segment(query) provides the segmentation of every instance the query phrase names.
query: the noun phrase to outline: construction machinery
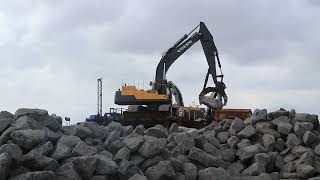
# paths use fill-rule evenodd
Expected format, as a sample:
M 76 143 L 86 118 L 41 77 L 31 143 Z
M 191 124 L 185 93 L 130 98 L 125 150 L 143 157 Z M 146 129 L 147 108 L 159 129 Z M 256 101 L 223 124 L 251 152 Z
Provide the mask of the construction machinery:
M 225 92 L 226 87 L 223 81 L 224 76 L 221 69 L 221 65 L 218 51 L 214 42 L 213 37 L 204 23 L 200 22 L 190 33 L 186 34 L 164 53 L 156 69 L 155 81 L 149 83 L 152 88 L 146 91 L 144 90 L 138 89 L 134 86 L 124 85 L 115 94 L 115 104 L 120 105 L 129 105 L 135 107 L 132 111 L 129 110 L 124 113 L 124 124 L 141 124 L 151 126 L 159 123 L 167 125 L 173 122 L 183 122 L 182 124 L 193 122 L 197 119 L 204 119 L 204 108 L 186 107 L 184 105 L 181 92 L 177 86 L 172 82 L 167 80 L 166 75 L 172 64 L 184 53 L 197 42 L 200 41 L 208 64 L 208 70 L 204 82 L 202 91 L 199 95 L 199 103 L 207 106 L 206 117 L 207 123 L 214 120 L 212 114 L 216 111 L 223 111 L 222 109 L 227 103 L 228 98 Z M 214 85 L 213 87 L 207 87 L 208 81 L 210 77 L 212 78 Z M 249 114 L 252 112 L 248 110 L 238 111 L 239 113 Z M 196 114 L 198 115 L 191 118 L 190 114 Z M 217 66 L 219 69 L 219 75 L 217 72 Z M 204 124 L 203 121 L 197 124 Z M 198 126 L 191 123 L 191 126 Z M 208 96 L 209 92 L 212 94 Z

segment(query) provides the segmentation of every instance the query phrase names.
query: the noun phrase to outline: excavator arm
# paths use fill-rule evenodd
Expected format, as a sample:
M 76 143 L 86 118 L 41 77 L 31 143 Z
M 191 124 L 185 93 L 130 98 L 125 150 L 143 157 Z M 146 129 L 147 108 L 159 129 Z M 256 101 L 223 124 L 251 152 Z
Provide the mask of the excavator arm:
M 226 86 L 221 86 L 223 79 L 224 75 L 222 74 L 220 61 L 218 51 L 213 40 L 213 37 L 203 22 L 199 22 L 201 23 L 196 27 L 188 34 L 186 34 L 181 38 L 170 48 L 165 52 L 160 61 L 157 67 L 155 81 L 152 88 L 161 94 L 165 94 L 167 87 L 166 73 L 174 62 L 185 52 L 194 44 L 200 40 L 209 68 L 205 80 L 203 88 L 203 92 L 200 93 L 199 98 L 201 104 L 202 100 L 205 94 L 211 92 L 215 93 L 215 96 L 223 97 L 225 106 L 227 97 L 224 91 L 225 90 L 220 88 Z M 217 88 L 212 88 L 206 89 L 208 79 L 210 74 Z M 216 61 L 221 73 L 220 75 L 217 75 L 216 70 Z M 195 32 L 193 31 L 199 27 L 199 31 Z M 203 103 L 208 106 L 210 106 L 210 103 Z M 182 100 L 182 96 L 177 98 Z M 219 92 L 215 91 L 219 88 Z M 220 78 L 220 81 L 217 79 Z

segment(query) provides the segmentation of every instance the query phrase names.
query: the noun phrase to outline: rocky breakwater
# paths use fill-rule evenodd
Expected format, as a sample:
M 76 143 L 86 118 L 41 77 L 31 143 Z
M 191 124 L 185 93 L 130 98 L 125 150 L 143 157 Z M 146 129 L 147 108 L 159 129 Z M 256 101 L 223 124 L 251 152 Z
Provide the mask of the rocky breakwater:
M 267 113 L 267 110 L 255 110 L 252 116 L 245 120 L 237 118 L 214 122 L 200 130 L 179 127 L 174 123 L 168 130 L 161 125 L 159 125 L 146 129 L 141 125 L 136 127 L 128 126 L 122 126 L 116 122 L 112 122 L 106 128 L 91 122 L 85 122 L 72 126 L 62 126 L 62 118 L 53 114 L 49 116 L 48 111 L 39 109 L 23 109 L 16 110 L 15 115 L 5 111 L 0 112 L 0 179 L 21 180 L 48 180 L 52 179 L 63 180 L 115 180 L 119 179 L 142 180 L 158 180 L 162 179 L 185 180 L 213 180 L 217 179 L 242 180 L 306 179 L 316 179 L 320 177 L 320 134 L 318 116 L 302 113 L 297 113 L 293 110 L 289 111 L 282 109 L 278 111 Z

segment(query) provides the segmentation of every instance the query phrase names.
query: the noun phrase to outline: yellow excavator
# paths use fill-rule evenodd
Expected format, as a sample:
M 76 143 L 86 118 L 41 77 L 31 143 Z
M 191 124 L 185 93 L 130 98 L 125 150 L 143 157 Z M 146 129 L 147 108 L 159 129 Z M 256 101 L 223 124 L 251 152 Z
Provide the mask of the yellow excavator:
M 142 124 L 146 125 L 146 122 L 141 122 L 141 119 L 147 119 L 148 123 L 151 125 L 159 123 L 165 119 L 170 119 L 169 125 L 179 117 L 190 120 L 191 113 L 193 115 L 192 119 L 203 118 L 201 115 L 196 117 L 195 114 L 199 114 L 199 112 L 203 112 L 203 108 L 188 108 L 184 106 L 182 95 L 178 87 L 172 82 L 167 80 L 166 75 L 172 64 L 185 52 L 193 45 L 200 40 L 208 65 L 208 70 L 205 78 L 202 92 L 199 95 L 199 103 L 208 106 L 207 119 L 213 120 L 212 113 L 222 111 L 223 108 L 227 103 L 228 98 L 225 92 L 226 87 L 223 81 L 224 76 L 221 69 L 219 54 L 214 42 L 213 37 L 204 23 L 200 22 L 190 33 L 186 34 L 181 38 L 170 48 L 164 53 L 156 69 L 155 81 L 149 83 L 152 87 L 149 91 L 138 89 L 134 86 L 123 85 L 115 94 L 114 102 L 118 105 L 127 105 L 139 107 L 132 111 L 126 112 L 124 119 L 125 124 Z M 214 85 L 213 87 L 206 87 L 210 76 L 212 78 Z M 245 114 L 249 117 L 249 110 L 239 110 L 240 114 Z M 185 110 L 189 110 L 188 117 L 180 114 L 185 114 Z M 219 74 L 217 74 L 217 66 L 219 69 Z M 207 96 L 208 92 L 212 95 Z M 175 101 L 173 105 L 173 97 Z M 158 120 L 154 119 L 158 116 Z M 200 29 L 197 32 L 196 29 Z

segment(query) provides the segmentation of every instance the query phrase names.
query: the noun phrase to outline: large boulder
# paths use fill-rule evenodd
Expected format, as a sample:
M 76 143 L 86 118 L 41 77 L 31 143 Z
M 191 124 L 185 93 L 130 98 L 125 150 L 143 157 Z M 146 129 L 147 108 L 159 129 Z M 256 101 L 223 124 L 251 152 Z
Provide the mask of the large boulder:
M 86 122 L 88 121 L 84 122 L 81 125 L 81 126 L 89 128 L 91 130 L 93 138 L 99 139 L 103 139 L 106 135 L 106 132 L 104 128 L 96 123 L 92 122 Z
M 196 180 L 197 178 L 198 173 L 197 168 L 194 164 L 190 163 L 184 163 L 183 167 L 182 167 L 184 174 L 186 180 Z
M 82 157 L 78 157 L 71 159 L 71 161 L 74 165 L 75 168 L 81 177 L 85 179 L 90 179 L 93 175 L 96 170 L 96 168 L 98 164 L 98 160 L 96 157 L 90 156 L 80 156 Z
M 167 142 L 165 138 L 158 138 L 147 136 L 145 136 L 146 141 L 145 141 L 139 149 L 138 152 L 143 156 L 149 158 L 164 151 L 166 147 Z
M 48 117 L 49 117 L 48 112 L 47 110 L 39 109 L 22 108 L 18 109 L 15 113 L 14 118 L 17 119 L 20 117 L 24 116 L 28 116 L 37 121 L 40 121 Z
M 171 176 L 172 178 L 175 174 L 175 172 L 170 162 L 171 161 L 162 161 L 157 164 L 148 168 L 145 172 L 146 177 L 150 180 L 170 179 Z
M 23 161 L 22 162 L 24 166 L 34 171 L 54 171 L 59 165 L 57 161 L 55 159 L 44 156 L 38 153 L 31 153 L 33 154 L 28 154 L 23 157 Z
M 0 118 L 0 134 L 6 129 L 10 126 L 13 120 L 13 118 Z
M 311 166 L 310 165 L 298 164 L 297 166 L 296 164 L 296 169 L 298 176 L 299 177 L 303 179 L 304 179 L 308 178 L 313 177 L 314 174 L 316 173 L 314 168 Z
M 88 137 L 92 137 L 92 131 L 87 127 L 78 125 L 74 127 L 74 135 L 80 137 L 82 139 L 84 139 Z
M 246 125 L 245 124 L 242 119 L 238 118 L 236 118 L 232 121 L 229 131 L 231 135 L 235 135 L 244 128 L 245 128 Z
M 71 148 L 75 147 L 81 140 L 80 138 L 76 136 L 62 135 L 58 141 L 58 143 L 61 143 Z
M 191 133 L 185 132 L 181 132 L 183 133 L 180 133 L 175 136 L 174 135 L 174 140 L 178 145 L 181 144 L 184 148 L 187 151 L 191 149 L 191 148 L 195 146 L 194 137 Z
M 279 122 L 278 125 L 278 132 L 282 134 L 288 135 L 291 131 L 293 127 L 292 126 L 290 123 L 284 122 Z
M 12 160 L 9 154 L 7 153 L 1 153 L 0 156 L 0 177 L 4 179 L 6 179 L 9 174 L 10 166 L 11 166 Z
M 112 142 L 113 142 L 119 139 L 121 135 L 121 132 L 117 130 L 115 130 L 113 131 L 107 135 L 106 139 L 103 145 L 106 149 Z
M 149 136 L 152 136 L 158 138 L 164 138 L 168 136 L 168 133 L 166 128 L 161 125 L 158 125 L 147 129 L 146 131 L 145 129 L 145 134 Z
M 256 155 L 256 154 L 261 153 L 266 151 L 265 148 L 263 148 L 260 144 L 256 144 L 254 145 L 253 145 L 245 147 L 242 148 L 237 151 L 236 155 L 239 156 L 240 160 L 243 161 L 248 160 Z
M 255 110 L 252 115 L 251 118 L 252 119 L 252 123 L 254 124 L 258 122 L 266 121 L 267 119 L 267 110 L 265 109 L 259 110 L 261 109 L 255 109 Z
M 131 152 L 130 151 L 127 147 L 124 147 L 122 148 L 117 152 L 113 158 L 114 161 L 119 162 L 123 161 L 124 160 L 129 160 Z
M 263 140 L 264 147 L 268 149 L 269 151 L 273 151 L 273 150 L 275 146 L 275 140 L 274 136 L 273 136 L 269 134 L 264 134 L 262 138 Z
M 306 131 L 303 136 L 303 141 L 305 145 L 309 145 L 313 143 L 318 139 L 317 135 L 310 131 Z
M 47 134 L 46 131 L 42 130 L 17 130 L 19 131 L 14 131 L 11 133 L 11 137 L 13 141 L 21 147 L 27 150 L 29 150 L 33 148 L 37 145 L 48 140 Z
M 47 142 L 40 144 L 31 150 L 28 154 L 37 153 L 42 155 L 47 156 L 53 151 L 54 147 L 51 141 L 47 141 Z
M 229 176 L 227 172 L 222 168 L 221 167 L 217 168 L 213 167 L 210 167 L 205 169 L 199 170 L 198 175 L 198 180 L 210 180 L 229 179 Z
M 317 127 L 319 126 L 319 122 L 318 117 L 317 115 L 313 115 L 304 113 L 295 113 L 295 116 L 293 120 L 295 122 L 309 122 L 313 124 L 315 126 L 313 127 Z
M 22 156 L 23 152 L 22 151 L 18 145 L 11 143 L 9 144 L 5 144 L 0 147 L 0 154 L 3 153 L 7 153 L 9 154 L 11 158 L 18 162 L 20 162 L 22 160 Z
M 66 145 L 62 143 L 57 143 L 56 147 L 52 155 L 50 156 L 53 158 L 57 160 L 61 160 L 71 156 L 71 149 L 72 151 L 71 147 Z
M 16 120 L 13 124 L 13 126 L 17 129 L 21 130 L 32 129 L 36 129 L 40 130 L 44 128 L 43 127 L 41 123 L 28 116 L 23 116 L 16 119 Z
M 294 131 L 296 135 L 300 138 L 302 138 L 302 137 L 306 131 L 310 131 L 314 129 L 314 125 L 310 122 L 296 122 L 294 126 Z
M 256 129 L 251 125 L 247 125 L 245 128 L 238 133 L 238 137 L 242 139 L 245 138 L 246 138 L 246 139 L 251 137 L 257 133 Z
M 291 133 L 287 136 L 287 140 L 286 143 L 285 143 L 287 147 L 291 148 L 293 147 L 301 144 L 301 140 L 295 135 L 297 134 Z

